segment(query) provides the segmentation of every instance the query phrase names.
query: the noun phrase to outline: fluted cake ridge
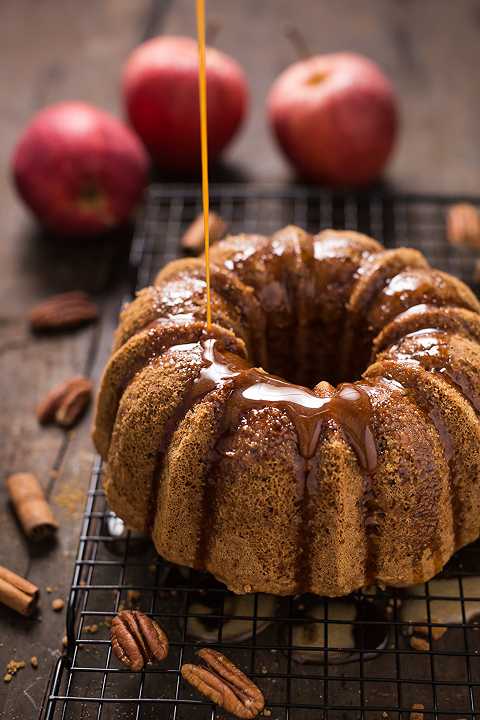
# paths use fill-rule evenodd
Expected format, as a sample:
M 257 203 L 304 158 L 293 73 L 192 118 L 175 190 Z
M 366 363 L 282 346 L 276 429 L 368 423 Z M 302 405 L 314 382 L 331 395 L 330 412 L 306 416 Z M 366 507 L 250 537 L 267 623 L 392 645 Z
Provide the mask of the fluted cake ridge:
M 467 286 L 452 276 L 431 268 L 422 254 L 412 248 L 385 249 L 370 237 L 351 231 L 325 230 L 313 236 L 291 225 L 270 236 L 232 235 L 211 248 L 212 326 L 207 328 L 203 259 L 181 259 L 168 264 L 122 313 L 112 356 L 105 370 L 97 402 L 94 441 L 106 464 L 105 488 L 111 508 L 133 528 L 149 532 L 159 553 L 170 561 L 211 572 L 235 592 L 344 594 L 375 582 L 399 586 L 425 581 L 439 571 L 457 549 L 479 537 L 480 515 L 480 304 Z

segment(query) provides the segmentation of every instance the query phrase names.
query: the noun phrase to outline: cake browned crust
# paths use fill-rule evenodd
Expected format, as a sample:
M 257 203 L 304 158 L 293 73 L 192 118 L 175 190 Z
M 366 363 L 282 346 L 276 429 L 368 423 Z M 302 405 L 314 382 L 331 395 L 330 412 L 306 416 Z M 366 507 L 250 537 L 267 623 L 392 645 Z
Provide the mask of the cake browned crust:
M 350 231 L 325 230 L 314 237 L 291 225 L 270 237 L 247 235 L 226 238 L 211 249 L 212 327 L 206 326 L 206 289 L 203 259 L 183 259 L 171 263 L 123 310 L 112 356 L 106 368 L 98 398 L 94 440 L 107 465 L 105 487 L 110 506 L 130 527 L 150 533 L 159 553 L 170 561 L 209 571 L 235 592 L 345 594 L 374 582 L 400 586 L 426 581 L 440 570 L 456 550 L 480 535 L 480 305 L 470 290 L 454 277 L 430 268 L 422 254 L 410 248 L 386 250 L 372 238 Z

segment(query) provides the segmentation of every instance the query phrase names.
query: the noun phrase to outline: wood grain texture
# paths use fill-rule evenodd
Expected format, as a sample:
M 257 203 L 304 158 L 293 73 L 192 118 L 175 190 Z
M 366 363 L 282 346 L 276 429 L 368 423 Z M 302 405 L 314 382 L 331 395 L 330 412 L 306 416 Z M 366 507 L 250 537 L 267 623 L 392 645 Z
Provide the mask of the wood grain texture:
M 0 563 L 33 580 L 41 588 L 40 616 L 26 621 L 7 609 L 0 607 L 0 671 L 12 657 L 28 662 L 9 685 L 0 683 L 0 717 L 13 720 L 37 717 L 52 664 L 59 653 L 65 629 L 65 612 L 55 614 L 50 607 L 53 597 L 66 597 L 71 579 L 86 491 L 89 480 L 93 450 L 89 435 L 91 413 L 69 434 L 57 428 L 40 428 L 35 417 L 35 405 L 53 385 L 73 375 L 90 372 L 97 378 L 108 350 L 120 298 L 128 248 L 129 232 L 101 241 L 63 243 L 41 235 L 14 195 L 7 169 L 9 158 L 19 131 L 34 111 L 46 104 L 68 98 L 79 98 L 119 113 L 118 87 L 121 65 L 132 48 L 144 37 L 153 4 L 149 1 L 110 0 L 98 2 L 8 0 L 0 5 L 0 45 L 3 51 L 0 66 L 0 168 L 0 216 L 3 222 L 0 243 L 0 370 L 1 377 L 0 452 Z M 55 546 L 39 547 L 27 544 L 8 505 L 4 479 L 12 471 L 34 471 L 42 482 L 61 527 Z M 49 294 L 72 289 L 85 289 L 93 293 L 102 308 L 102 321 L 98 325 L 55 337 L 32 337 L 25 318 L 31 306 Z M 31 669 L 28 658 L 36 654 L 40 667 Z M 55 589 L 51 595 L 45 591 L 48 585 Z
M 118 89 L 121 65 L 134 45 L 158 31 L 194 35 L 193 1 L 132 0 L 3 0 L 0 4 L 0 216 L 2 220 L 0 243 L 0 462 L 0 563 L 30 578 L 42 588 L 41 617 L 27 621 L 0 607 L 0 670 L 11 657 L 28 660 L 32 654 L 39 658 L 39 669 L 22 669 L 9 686 L 0 684 L 0 717 L 12 720 L 36 717 L 52 663 L 60 650 L 65 615 L 52 613 L 46 585 L 56 587 L 55 596 L 67 597 L 93 451 L 89 436 L 90 415 L 69 435 L 56 428 L 38 428 L 34 412 L 35 404 L 54 384 L 74 374 L 90 371 L 97 380 L 109 349 L 118 304 L 125 289 L 122 280 L 129 237 L 113 237 L 102 243 L 64 244 L 40 235 L 13 192 L 7 168 L 16 137 L 33 112 L 46 104 L 68 98 L 84 99 L 121 115 Z M 479 191 L 480 146 L 477 141 L 480 100 L 476 71 L 480 63 L 480 12 L 477 0 L 453 2 L 402 0 L 323 1 L 299 0 L 244 0 L 240 1 L 208 0 L 208 16 L 222 24 L 215 44 L 240 60 L 250 80 L 251 110 L 247 125 L 227 154 L 227 165 L 217 177 L 289 181 L 292 175 L 273 145 L 265 120 L 264 101 L 272 81 L 296 56 L 285 36 L 286 25 L 300 27 L 313 51 L 329 52 L 347 49 L 365 53 L 380 63 L 395 84 L 402 99 L 402 139 L 387 178 L 400 189 L 466 193 Z M 14 471 L 34 471 L 40 478 L 61 523 L 58 543 L 48 551 L 27 545 L 9 508 L 2 479 Z M 101 324 L 57 338 L 32 339 L 24 319 L 32 304 L 52 293 L 81 287 L 92 291 L 102 307 Z M 66 497 L 76 497 L 73 507 L 66 508 Z

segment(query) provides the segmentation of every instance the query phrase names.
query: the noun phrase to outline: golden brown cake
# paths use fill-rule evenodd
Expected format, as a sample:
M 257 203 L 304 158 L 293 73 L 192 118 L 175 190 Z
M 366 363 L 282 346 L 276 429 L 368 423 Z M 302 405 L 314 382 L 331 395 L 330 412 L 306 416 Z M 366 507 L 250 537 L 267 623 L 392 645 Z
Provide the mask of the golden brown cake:
M 386 250 L 373 239 L 354 232 L 326 230 L 313 237 L 296 227 L 287 227 L 270 237 L 244 235 L 228 238 L 211 248 L 212 328 L 206 330 L 206 291 L 203 259 L 183 259 L 168 264 L 122 313 L 113 354 L 105 370 L 98 400 L 94 437 L 97 448 L 107 463 L 105 487 L 110 506 L 130 527 L 150 533 L 158 552 L 170 561 L 208 571 L 237 593 L 256 591 L 286 595 L 307 591 L 324 595 L 342 595 L 372 583 L 402 586 L 426 581 L 439 571 L 456 550 L 480 535 L 480 304 L 463 282 L 430 267 L 421 253 L 409 248 Z

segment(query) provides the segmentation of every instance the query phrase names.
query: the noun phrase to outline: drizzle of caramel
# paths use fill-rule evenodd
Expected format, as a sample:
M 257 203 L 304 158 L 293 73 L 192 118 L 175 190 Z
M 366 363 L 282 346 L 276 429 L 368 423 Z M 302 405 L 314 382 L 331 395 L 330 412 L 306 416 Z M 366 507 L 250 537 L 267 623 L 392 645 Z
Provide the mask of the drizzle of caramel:
M 315 454 L 322 428 L 329 420 L 335 421 L 342 430 L 356 453 L 362 467 L 370 473 L 375 470 L 377 458 L 375 444 L 371 428 L 372 408 L 368 392 L 359 384 L 341 384 L 330 397 L 321 397 L 304 387 L 292 384 L 261 369 L 251 367 L 248 362 L 237 355 L 220 349 L 217 340 L 208 339 L 196 344 L 174 346 L 171 351 L 192 350 L 200 345 L 202 368 L 189 393 L 187 403 L 190 407 L 214 389 L 226 386 L 228 390 L 226 401 L 228 417 L 238 418 L 252 409 L 272 407 L 285 411 L 297 431 L 299 454 L 307 461 Z
M 403 362 L 421 364 L 427 371 L 439 373 L 447 380 L 470 402 L 477 414 L 480 414 L 480 398 L 476 392 L 466 372 L 459 367 L 455 368 L 452 361 L 451 353 L 449 349 L 449 334 L 445 331 L 432 328 L 427 328 L 407 334 L 403 337 L 402 342 L 409 341 L 415 344 L 414 348 L 409 347 L 405 353 L 400 344 L 392 346 L 390 353 L 395 360 Z
M 196 0 L 197 30 L 199 65 L 198 83 L 199 91 L 200 115 L 201 153 L 202 185 L 202 199 L 204 232 L 206 289 L 206 298 L 207 306 L 206 310 L 207 326 L 209 329 L 212 323 L 211 302 L 210 266 L 209 257 L 209 195 L 208 162 L 207 115 L 206 57 L 205 22 L 205 0 Z

